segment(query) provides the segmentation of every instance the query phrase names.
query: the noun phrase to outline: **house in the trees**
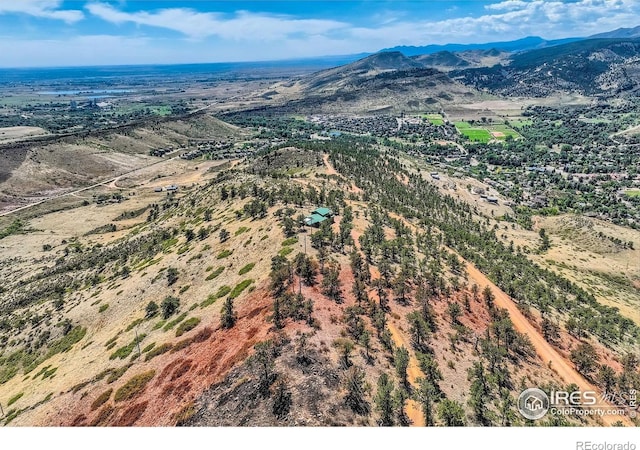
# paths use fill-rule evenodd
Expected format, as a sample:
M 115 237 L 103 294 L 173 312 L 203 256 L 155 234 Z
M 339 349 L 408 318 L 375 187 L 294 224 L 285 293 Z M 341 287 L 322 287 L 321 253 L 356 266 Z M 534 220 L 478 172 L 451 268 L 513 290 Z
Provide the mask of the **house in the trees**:
M 320 227 L 321 223 L 328 220 L 330 224 L 333 223 L 333 218 L 334 214 L 332 210 L 324 207 L 321 207 L 316 209 L 312 212 L 310 216 L 306 217 L 304 220 L 305 225 L 310 226 L 316 227 Z

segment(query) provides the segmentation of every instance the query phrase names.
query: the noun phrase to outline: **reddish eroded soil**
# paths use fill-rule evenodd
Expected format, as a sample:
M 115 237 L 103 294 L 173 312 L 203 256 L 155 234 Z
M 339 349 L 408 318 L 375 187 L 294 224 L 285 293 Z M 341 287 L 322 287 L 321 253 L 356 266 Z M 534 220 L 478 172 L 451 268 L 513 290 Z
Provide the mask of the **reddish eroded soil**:
M 339 175 L 338 173 L 329 162 L 329 157 L 328 153 L 323 155 L 323 159 L 326 169 L 326 174 L 329 175 Z
M 112 386 L 115 391 L 133 376 L 154 369 L 156 374 L 143 391 L 131 400 L 115 403 L 111 400 L 96 411 L 91 411 L 91 404 L 100 393 L 107 389 L 103 382 L 93 385 L 85 398 L 79 398 L 80 394 L 67 394 L 58 401 L 73 407 L 72 411 L 64 410 L 61 403 L 60 414 L 51 424 L 66 426 L 84 426 L 92 424 L 119 426 L 175 426 L 177 415 L 211 385 L 222 380 L 230 370 L 248 357 L 255 343 L 266 339 L 271 326 L 266 320 L 272 303 L 265 286 L 261 286 L 247 296 L 236 301 L 237 324 L 229 330 L 219 328 L 207 331 L 202 325 L 184 337 L 198 336 L 205 339 L 176 352 L 162 354 L 148 362 L 137 362 Z

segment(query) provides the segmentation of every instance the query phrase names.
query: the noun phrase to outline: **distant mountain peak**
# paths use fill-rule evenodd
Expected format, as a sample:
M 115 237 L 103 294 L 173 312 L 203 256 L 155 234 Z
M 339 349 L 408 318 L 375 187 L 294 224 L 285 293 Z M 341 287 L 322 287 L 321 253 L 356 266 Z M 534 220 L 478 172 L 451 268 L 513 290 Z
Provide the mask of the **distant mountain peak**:
M 454 52 L 461 52 L 471 50 L 487 50 L 496 49 L 502 51 L 514 52 L 547 47 L 580 40 L 582 38 L 570 38 L 558 40 L 546 40 L 538 36 L 528 36 L 523 38 L 511 41 L 470 44 L 455 44 L 451 43 L 442 45 L 410 46 L 400 46 L 382 50 L 381 52 L 388 52 L 399 51 L 408 56 L 413 56 L 437 53 L 445 51 Z
M 422 67 L 422 65 L 404 55 L 401 51 L 382 51 L 371 55 L 347 65 L 346 67 L 353 70 L 363 69 L 370 70 L 403 70 Z
M 640 37 L 640 25 L 632 28 L 619 28 L 610 32 L 600 33 L 589 37 L 589 39 L 595 39 L 628 38 L 635 38 Z

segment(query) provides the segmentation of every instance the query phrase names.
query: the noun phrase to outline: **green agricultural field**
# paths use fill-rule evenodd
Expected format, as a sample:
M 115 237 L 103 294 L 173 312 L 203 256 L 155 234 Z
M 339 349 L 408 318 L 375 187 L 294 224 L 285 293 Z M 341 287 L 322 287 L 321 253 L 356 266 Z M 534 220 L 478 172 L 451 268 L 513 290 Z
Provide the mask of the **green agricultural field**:
M 433 125 L 439 126 L 444 124 L 444 119 L 442 115 L 440 114 L 426 114 L 422 117 L 426 119 Z
M 467 122 L 456 122 L 455 126 L 459 133 L 466 137 L 468 140 L 477 142 L 486 143 L 492 138 L 491 134 L 486 129 L 473 127 Z
M 497 125 L 492 125 L 486 128 L 492 133 L 496 133 L 499 135 L 494 135 L 493 137 L 499 140 L 503 140 L 510 136 L 515 139 L 520 137 L 520 134 L 513 129 L 507 125 L 501 124 Z

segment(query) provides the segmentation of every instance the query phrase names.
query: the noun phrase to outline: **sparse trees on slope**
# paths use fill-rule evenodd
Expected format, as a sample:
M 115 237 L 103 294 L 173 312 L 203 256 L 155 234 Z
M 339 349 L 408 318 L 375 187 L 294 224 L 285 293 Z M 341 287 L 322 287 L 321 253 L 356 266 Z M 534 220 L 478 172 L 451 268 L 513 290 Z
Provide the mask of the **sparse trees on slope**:
M 409 362 L 409 353 L 407 349 L 403 346 L 396 348 L 394 355 L 394 362 L 397 374 L 401 382 L 402 386 L 408 386 L 407 374 L 407 370 Z
M 547 317 L 545 316 L 542 321 L 541 327 L 545 340 L 552 343 L 556 341 L 560 336 L 559 331 L 559 327 L 554 323 Z
M 363 415 L 368 414 L 370 407 L 366 397 L 370 388 L 365 381 L 365 374 L 363 370 L 357 366 L 353 366 L 346 372 L 343 384 L 346 390 L 345 402 L 355 413 Z
M 409 398 L 408 392 L 404 388 L 400 387 L 394 391 L 393 398 L 393 402 L 395 413 L 397 423 L 401 426 L 409 426 L 411 423 L 411 421 L 407 415 L 405 410 L 406 402 Z
M 511 426 L 516 419 L 516 415 L 513 409 L 515 402 L 508 389 L 500 389 L 500 397 L 498 401 L 498 410 L 500 417 L 500 425 L 504 427 L 507 426 Z
M 296 225 L 296 222 L 289 216 L 287 216 L 282 219 L 281 223 L 283 230 L 284 235 L 288 238 L 294 236 L 296 233 L 295 229 Z
M 404 271 L 400 271 L 393 281 L 393 289 L 396 296 L 396 300 L 402 305 L 406 305 L 408 303 L 407 296 L 411 290 L 408 279 Z
M 209 234 L 209 229 L 204 227 L 200 227 L 198 231 L 198 238 L 201 240 L 203 240 L 207 238 Z
M 471 383 L 470 394 L 468 402 L 469 405 L 472 409 L 476 421 L 481 425 L 486 426 L 491 424 L 491 415 L 486 406 L 490 403 L 490 387 L 485 368 L 482 362 L 474 362 L 471 368 L 469 368 L 469 374 L 468 379 Z
M 382 258 L 378 265 L 378 267 L 380 274 L 380 278 L 383 282 L 382 286 L 385 288 L 391 287 L 391 282 L 393 275 L 393 270 L 389 262 L 386 258 Z
M 180 300 L 173 296 L 168 296 L 162 301 L 161 307 L 164 320 L 168 318 L 172 315 L 178 310 L 180 304 Z
M 292 402 L 292 395 L 289 389 L 287 382 L 283 379 L 278 379 L 275 384 L 274 388 L 272 412 L 278 419 L 282 419 L 284 417 L 289 413 Z
M 377 390 L 374 402 L 375 400 L 376 409 L 380 415 L 380 420 L 379 424 L 382 426 L 393 426 L 393 400 L 392 396 L 394 387 L 393 382 L 386 373 L 382 373 L 379 378 L 377 384 Z
M 283 295 L 286 291 L 288 287 L 288 283 L 290 278 L 289 268 L 284 265 L 275 269 L 270 272 L 270 290 L 273 297 L 277 298 Z
M 611 393 L 616 383 L 616 374 L 614 370 L 609 366 L 604 364 L 600 367 L 597 378 L 600 385 L 602 386 L 605 393 Z
M 589 343 L 581 343 L 571 352 L 570 357 L 571 361 L 575 364 L 577 370 L 584 375 L 589 376 L 595 369 L 598 357 L 594 347 Z
M 265 203 L 257 199 L 255 199 L 244 205 L 243 209 L 245 214 L 253 219 L 257 219 L 261 218 L 265 216 L 267 212 L 267 207 Z
M 317 262 L 310 257 L 302 253 L 298 253 L 294 261 L 296 272 L 302 279 L 306 286 L 311 286 L 315 284 L 315 279 L 317 272 Z
M 349 339 L 339 338 L 334 341 L 334 346 L 340 351 L 341 355 L 341 362 L 344 369 L 351 367 L 351 360 L 350 358 L 354 348 L 353 342 Z
M 384 281 L 380 278 L 373 280 L 372 285 L 376 290 L 379 300 L 379 306 L 382 311 L 386 311 L 389 309 L 388 304 L 388 295 L 385 289 L 385 285 Z
M 465 418 L 464 411 L 462 407 L 458 402 L 448 399 L 444 399 L 438 406 L 438 415 L 442 421 L 445 426 L 454 427 L 465 426 Z
M 296 359 L 301 365 L 307 366 L 312 363 L 310 347 L 308 340 L 308 335 L 303 332 L 297 340 L 296 345 Z
M 471 288 L 471 290 L 473 298 L 474 301 L 478 301 L 479 295 L 479 289 L 478 285 L 474 283 Z
M 490 287 L 488 285 L 484 287 L 483 293 L 483 297 L 488 308 L 491 309 L 493 308 L 494 304 L 495 297 Z
M 409 322 L 412 344 L 415 349 L 420 351 L 424 351 L 426 347 L 429 334 L 429 329 L 428 325 L 424 320 L 422 316 L 417 310 L 408 314 L 407 315 L 407 321 Z
M 268 391 L 270 386 L 275 378 L 274 367 L 275 369 L 275 357 L 273 344 L 271 340 L 267 340 L 254 345 L 255 352 L 250 361 L 258 373 L 260 390 L 265 395 Z
M 365 351 L 365 356 L 366 360 L 371 364 L 372 360 L 370 353 L 371 345 L 371 336 L 368 330 L 365 329 L 361 335 L 360 338 L 359 342 L 363 347 Z
M 147 304 L 147 305 L 145 309 L 146 315 L 145 313 L 145 318 L 149 319 L 157 315 L 160 308 L 159 307 L 155 302 L 151 301 Z
M 273 318 L 272 316 L 274 326 L 278 329 L 281 329 L 283 326 L 283 315 L 281 309 L 281 297 L 275 297 L 274 299 L 273 310 Z
M 227 297 L 223 305 L 221 312 L 221 326 L 226 329 L 232 328 L 235 324 L 236 320 L 236 316 L 234 308 L 233 301 L 231 298 Z
M 341 289 L 339 277 L 340 269 L 340 265 L 336 262 L 330 263 L 332 264 L 327 264 L 323 273 L 323 278 L 322 283 L 323 293 L 333 300 L 337 302 L 341 302 Z
M 416 357 L 417 357 L 419 367 L 425 376 L 425 380 L 433 387 L 436 395 L 439 397 L 443 394 L 438 383 L 443 380 L 443 377 L 436 360 L 433 356 L 427 353 L 417 353 Z
M 420 403 L 426 426 L 432 426 L 435 424 L 433 410 L 434 403 L 439 397 L 438 389 L 426 378 L 419 378 L 416 380 L 417 388 L 415 392 L 415 399 Z
M 178 278 L 178 271 L 177 269 L 173 267 L 169 267 L 167 270 L 167 276 L 166 274 L 168 286 L 171 286 L 177 282 Z
M 357 307 L 361 307 L 363 303 L 367 301 L 368 297 L 365 284 L 361 279 L 355 278 L 352 288 L 352 292 L 356 300 Z
M 454 324 L 454 325 L 459 323 L 459 318 L 462 313 L 460 306 L 457 302 L 453 301 L 454 302 L 449 302 L 447 306 L 447 311 L 449 315 L 452 324 Z

